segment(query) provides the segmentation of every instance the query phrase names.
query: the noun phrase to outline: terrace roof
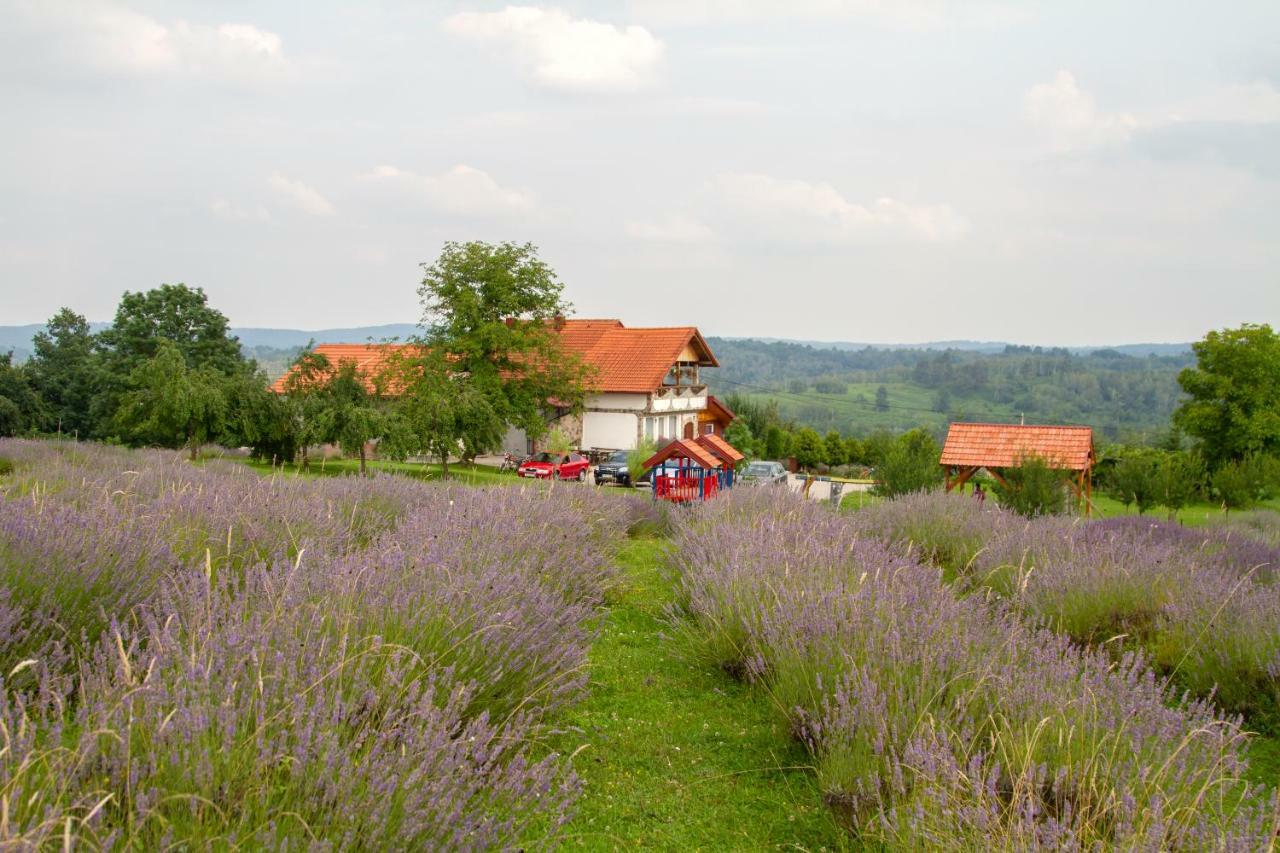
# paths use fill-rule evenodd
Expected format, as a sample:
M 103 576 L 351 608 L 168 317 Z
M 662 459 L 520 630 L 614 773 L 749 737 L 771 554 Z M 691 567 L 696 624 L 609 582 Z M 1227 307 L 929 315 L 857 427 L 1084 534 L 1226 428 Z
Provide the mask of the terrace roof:
M 721 437 L 711 433 L 698 435 L 694 441 L 728 464 L 734 464 L 745 459 L 744 455 Z
M 1083 426 L 1016 425 L 972 423 L 952 423 L 949 429 L 940 460 L 941 465 L 949 467 L 976 467 L 997 468 L 1016 467 L 1027 457 L 1039 457 L 1054 467 L 1064 470 L 1081 471 L 1089 469 L 1093 462 L 1092 428 Z
M 687 439 L 678 439 L 672 441 L 643 463 L 644 469 L 649 469 L 673 457 L 686 458 L 696 463 L 701 467 L 712 469 L 722 467 L 722 463 L 720 459 L 694 441 Z

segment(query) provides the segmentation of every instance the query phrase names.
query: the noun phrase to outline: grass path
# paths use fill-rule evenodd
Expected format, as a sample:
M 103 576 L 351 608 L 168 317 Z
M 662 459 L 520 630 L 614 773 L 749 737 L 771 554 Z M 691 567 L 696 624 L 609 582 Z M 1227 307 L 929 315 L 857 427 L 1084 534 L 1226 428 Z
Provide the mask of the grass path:
M 568 755 L 580 749 L 573 764 L 586 785 L 575 818 L 566 828 L 566 846 L 572 849 L 669 849 L 692 850 L 757 849 L 821 850 L 842 849 L 842 836 L 823 804 L 804 751 L 791 743 L 780 715 L 764 698 L 721 673 L 684 660 L 675 642 L 665 638 L 662 611 L 672 595 L 659 570 L 662 544 L 658 539 L 629 540 L 618 558 L 626 576 L 591 654 L 590 698 L 570 712 L 564 722 L 568 728 L 551 746 Z

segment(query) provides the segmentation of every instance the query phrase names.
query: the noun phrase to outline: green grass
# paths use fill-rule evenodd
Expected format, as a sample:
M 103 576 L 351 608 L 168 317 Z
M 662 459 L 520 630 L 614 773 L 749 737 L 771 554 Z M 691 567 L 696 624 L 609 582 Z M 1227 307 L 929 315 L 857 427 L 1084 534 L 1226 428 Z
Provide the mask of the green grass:
M 660 571 L 662 540 L 629 540 L 618 558 L 626 574 L 590 654 L 591 682 L 589 699 L 566 714 L 564 730 L 549 746 L 575 756 L 572 763 L 586 785 L 575 817 L 566 828 L 566 846 L 572 849 L 652 849 L 675 850 L 769 849 L 844 849 L 847 841 L 822 803 L 808 755 L 790 739 L 783 716 L 764 697 L 721 672 L 695 663 L 682 654 L 663 615 L 672 594 Z
M 1177 512 L 1176 520 L 1187 526 L 1201 526 L 1223 522 L 1227 517 L 1220 505 L 1209 503 L 1196 503 Z M 1131 505 L 1127 508 L 1117 500 L 1095 492 L 1092 499 L 1096 517 L 1109 517 L 1127 515 L 1138 515 L 1136 507 Z M 1168 520 L 1168 514 L 1163 507 L 1157 507 L 1145 512 L 1146 517 L 1156 520 Z M 1258 508 L 1280 510 L 1280 498 L 1274 498 L 1260 504 Z
M 1256 783 L 1260 783 L 1275 787 L 1280 787 L 1280 737 L 1257 736 L 1251 742 L 1247 753 L 1249 764 L 1247 778 Z

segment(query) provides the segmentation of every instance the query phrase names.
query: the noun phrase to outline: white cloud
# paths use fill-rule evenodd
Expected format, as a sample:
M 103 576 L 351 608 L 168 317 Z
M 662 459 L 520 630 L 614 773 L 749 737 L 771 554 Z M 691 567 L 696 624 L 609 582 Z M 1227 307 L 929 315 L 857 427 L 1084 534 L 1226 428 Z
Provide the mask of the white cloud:
M 1048 133 L 1055 148 L 1063 150 L 1098 147 L 1127 142 L 1141 124 L 1132 114 L 1120 113 L 1110 114 L 1099 112 L 1092 97 L 1079 88 L 1073 75 L 1068 70 L 1059 70 L 1052 82 L 1034 85 L 1027 93 L 1025 100 L 1026 114 L 1030 122 Z
M 420 175 L 388 165 L 377 166 L 369 177 L 376 180 L 390 182 L 407 190 L 413 198 L 419 199 L 436 209 L 449 213 L 467 216 L 506 215 L 525 213 L 534 210 L 534 197 L 528 192 L 503 187 L 488 173 L 470 166 L 459 164 L 438 175 Z
M 270 214 L 263 206 L 257 206 L 253 208 L 244 208 L 234 204 L 225 199 L 219 198 L 210 203 L 210 211 L 215 217 L 228 221 L 243 221 L 266 222 L 271 220 Z
M 268 180 L 269 187 L 282 199 L 303 212 L 316 216 L 332 216 L 336 214 L 336 209 L 320 192 L 300 181 L 289 179 L 278 173 L 273 173 Z
M 803 241 L 831 242 L 894 237 L 936 242 L 956 239 L 968 229 L 967 222 L 947 205 L 914 205 L 886 196 L 867 204 L 852 203 L 830 184 L 778 178 L 760 174 L 730 174 L 717 178 L 715 187 L 728 209 L 753 221 L 771 236 Z
M 1176 122 L 1220 122 L 1250 124 L 1273 123 L 1280 122 L 1280 92 L 1264 80 L 1248 84 L 1235 84 L 1223 87 L 1203 95 L 1185 100 L 1170 111 L 1169 120 Z
M 715 237 L 712 229 L 697 219 L 683 214 L 674 213 L 657 220 L 645 221 L 633 221 L 626 224 L 626 233 L 633 238 L 658 242 L 678 243 L 689 244 L 707 242 Z
M 891 26 L 906 29 L 928 29 L 954 22 L 1005 23 L 1022 18 L 1027 11 L 1018 4 L 991 0 L 966 0 L 962 3 L 939 0 L 629 0 L 628 9 L 636 19 L 668 26 L 699 26 L 741 22 L 766 22 L 782 20 L 817 20 L 859 18 L 875 19 Z
M 75 0 L 71 2 L 20 2 L 17 7 L 19 24 L 39 39 L 49 41 L 49 55 L 65 66 L 86 66 L 95 71 L 114 74 L 150 75 L 178 73 L 235 78 L 251 77 L 281 71 L 286 65 L 280 36 L 245 23 L 201 24 L 178 20 L 167 23 L 104 0 Z
M 510 50 L 538 83 L 553 88 L 582 91 L 628 91 L 642 88 L 652 81 L 663 53 L 663 43 L 643 27 L 634 25 L 621 27 L 598 21 L 573 17 L 560 9 L 523 6 L 509 6 L 498 12 L 462 12 L 449 17 L 443 24 L 445 31 L 456 36 Z

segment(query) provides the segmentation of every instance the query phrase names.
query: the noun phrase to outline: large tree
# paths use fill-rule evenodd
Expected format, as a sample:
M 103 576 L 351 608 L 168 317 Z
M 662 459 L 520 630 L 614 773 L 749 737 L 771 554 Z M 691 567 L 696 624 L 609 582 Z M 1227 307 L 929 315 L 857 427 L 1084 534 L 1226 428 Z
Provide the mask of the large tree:
M 344 454 L 358 456 L 361 475 L 365 474 L 367 466 L 366 445 L 382 433 L 383 419 L 377 403 L 380 396 L 376 388 L 369 388 L 370 379 L 359 372 L 353 361 L 341 361 L 327 382 L 324 398 L 329 410 L 327 439 L 341 446 Z
M 210 367 L 189 368 L 177 345 L 162 339 L 152 357 L 138 365 L 130 375 L 130 390 L 125 394 L 117 411 L 118 424 L 124 433 L 144 443 L 175 447 L 187 446 L 193 461 L 202 444 L 218 436 L 223 428 L 227 413 L 226 377 Z
M 936 488 L 943 481 L 944 473 L 939 463 L 940 449 L 931 435 L 923 429 L 916 428 L 900 436 L 887 447 L 882 457 L 877 463 L 875 493 L 888 497 Z
M 537 257 L 537 249 L 531 244 L 468 242 L 447 242 L 434 264 L 424 264 L 424 277 L 419 291 L 424 311 L 422 344 L 429 350 L 450 355 L 449 373 L 467 376 L 468 390 L 484 397 L 501 422 L 516 425 L 535 439 L 545 433 L 549 406 L 580 411 L 590 377 L 580 359 L 562 350 L 554 325 L 571 308 L 562 298 L 562 285 L 551 268 Z
M 11 436 L 41 428 L 48 420 L 44 402 L 33 385 L 26 365 L 13 365 L 12 352 L 0 353 L 0 436 Z
M 101 376 L 100 360 L 95 349 L 95 339 L 85 318 L 65 306 L 47 322 L 45 330 L 34 336 L 34 353 L 28 364 L 31 381 L 47 403 L 50 429 L 86 437 L 94 434 L 94 425 L 90 413 L 91 400 L 98 387 Z
M 1203 341 L 1193 344 L 1198 366 L 1185 369 L 1179 374 L 1179 383 L 1189 397 L 1174 414 L 1175 424 L 1188 434 L 1199 439 L 1205 456 L 1213 467 L 1257 453 L 1280 454 L 1280 342 L 1280 338 L 1269 325 L 1245 324 L 1239 328 L 1209 332 Z

